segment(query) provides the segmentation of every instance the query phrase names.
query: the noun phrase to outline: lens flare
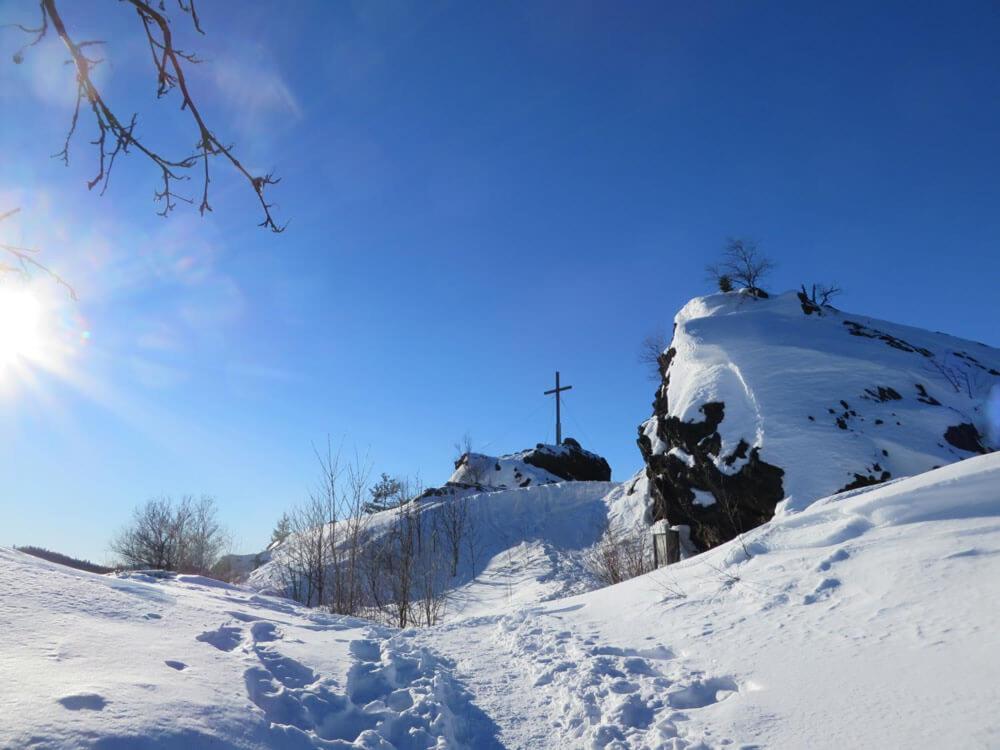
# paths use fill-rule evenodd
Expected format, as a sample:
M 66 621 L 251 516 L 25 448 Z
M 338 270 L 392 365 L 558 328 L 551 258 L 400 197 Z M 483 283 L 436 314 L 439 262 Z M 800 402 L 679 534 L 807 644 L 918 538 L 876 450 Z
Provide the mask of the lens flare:
M 988 399 L 986 408 L 987 412 L 989 438 L 993 448 L 1000 449 L 1000 384 L 992 386 Z

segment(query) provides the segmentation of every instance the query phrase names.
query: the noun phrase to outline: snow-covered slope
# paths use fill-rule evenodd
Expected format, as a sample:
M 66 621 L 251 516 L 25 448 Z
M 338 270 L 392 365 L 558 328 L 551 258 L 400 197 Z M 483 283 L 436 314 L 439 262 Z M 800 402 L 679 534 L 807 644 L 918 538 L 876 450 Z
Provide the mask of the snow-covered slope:
M 586 590 L 596 583 L 581 564 L 585 553 L 598 539 L 607 523 L 622 514 L 611 510 L 605 499 L 614 486 L 609 481 L 612 472 L 604 458 L 585 450 L 571 437 L 559 446 L 539 444 L 534 448 L 503 456 L 466 453 L 456 462 L 455 471 L 444 486 L 428 489 L 401 509 L 369 514 L 358 520 L 343 520 L 332 533 L 327 526 L 326 538 L 344 540 L 351 534 L 347 529 L 357 522 L 361 529 L 356 535 L 365 554 L 372 555 L 379 546 L 395 548 L 403 528 L 420 528 L 416 540 L 436 538 L 435 547 L 447 542 L 447 529 L 461 523 L 458 558 L 452 575 L 450 559 L 443 564 L 448 570 L 430 572 L 436 588 L 446 599 L 444 617 L 471 612 L 500 600 L 539 601 Z M 290 594 L 289 580 L 303 578 L 290 573 L 289 559 L 302 551 L 295 535 L 258 556 L 227 559 L 227 563 L 244 563 L 254 558 L 259 565 L 240 578 L 260 590 Z M 633 526 L 642 523 L 642 512 L 627 520 Z
M 802 511 L 793 502 L 780 506 L 774 520 L 714 550 L 623 584 L 540 605 L 504 595 L 468 616 L 429 629 L 400 631 L 302 609 L 287 601 L 197 578 L 106 577 L 70 570 L 8 550 L 0 550 L 0 747 L 81 748 L 523 748 L 712 748 L 997 747 L 1000 743 L 1000 629 L 1000 455 L 991 453 L 910 478 L 819 500 Z M 494 493 L 493 520 L 503 528 L 511 516 L 570 547 L 581 542 L 573 513 L 553 513 L 559 485 Z M 600 502 L 611 515 L 628 515 L 638 508 L 625 483 L 603 498 L 576 484 L 577 507 L 562 497 L 563 510 L 579 512 Z
M 496 747 L 494 724 L 473 706 L 444 663 L 403 635 L 365 622 L 306 610 L 288 602 L 190 575 L 164 579 L 138 574 L 123 579 L 73 571 L 5 548 L 0 551 L 0 747 L 194 750 L 201 748 L 337 748 Z
M 732 292 L 693 299 L 676 315 L 673 341 L 661 360 L 662 381 L 651 417 L 640 428 L 639 444 L 647 463 L 655 505 L 651 520 L 666 518 L 673 524 L 690 524 L 697 544 L 707 548 L 769 518 L 776 503 L 786 498 L 799 507 L 838 490 L 913 475 L 994 448 L 986 402 L 1000 381 L 1000 351 L 981 344 L 836 310 L 808 306 L 794 292 L 765 300 Z

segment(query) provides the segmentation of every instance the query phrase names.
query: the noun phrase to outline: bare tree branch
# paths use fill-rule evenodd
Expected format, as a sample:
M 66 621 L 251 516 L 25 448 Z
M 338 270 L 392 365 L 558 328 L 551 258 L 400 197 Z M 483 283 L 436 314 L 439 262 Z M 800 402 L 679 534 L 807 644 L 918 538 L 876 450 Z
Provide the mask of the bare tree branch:
M 62 277 L 46 265 L 37 259 L 39 250 L 5 243 L 0 243 L 0 250 L 7 254 L 14 262 L 11 263 L 0 261 L 0 274 L 13 273 L 26 279 L 31 275 L 31 268 L 37 269 L 51 278 L 66 289 L 73 300 L 78 299 L 74 288 Z M 20 208 L 15 208 L 0 214 L 0 222 L 20 212 Z
M 154 200 L 162 205 L 160 215 L 167 216 L 177 205 L 177 200 L 193 204 L 194 199 L 175 193 L 174 183 L 189 180 L 191 168 L 201 166 L 202 186 L 199 208 L 201 214 L 212 210 L 209 200 L 211 178 L 209 161 L 215 157 L 223 157 L 251 186 L 264 213 L 259 225 L 279 234 L 287 225 L 278 225 L 272 214 L 273 205 L 265 197 L 266 188 L 280 181 L 271 173 L 253 175 L 234 154 L 232 145 L 223 143 L 208 126 L 189 89 L 183 63 L 196 64 L 200 61 L 195 54 L 176 48 L 164 0 L 155 3 L 150 0 L 120 0 L 134 9 L 142 25 L 156 73 L 158 98 L 176 89 L 181 97 L 180 110 L 189 112 L 197 132 L 195 153 L 178 158 L 167 158 L 141 140 L 135 133 L 137 118 L 134 114 L 125 122 L 115 115 L 92 78 L 92 71 L 103 60 L 89 55 L 89 50 L 104 43 L 98 40 L 76 41 L 66 27 L 55 0 L 40 0 L 41 22 L 37 29 L 18 24 L 15 28 L 34 37 L 14 55 L 14 62 L 21 63 L 25 51 L 42 41 L 51 26 L 69 52 L 76 72 L 77 94 L 74 111 L 63 147 L 55 156 L 68 163 L 70 142 L 76 133 L 81 106 L 85 102 L 93 114 L 99 132 L 93 143 L 98 149 L 98 172 L 88 183 L 89 190 L 100 185 L 102 194 L 106 191 L 116 158 L 134 148 L 155 164 L 160 171 L 162 187 L 154 192 Z M 179 11 L 189 16 L 196 31 L 204 34 L 194 0 L 178 0 Z

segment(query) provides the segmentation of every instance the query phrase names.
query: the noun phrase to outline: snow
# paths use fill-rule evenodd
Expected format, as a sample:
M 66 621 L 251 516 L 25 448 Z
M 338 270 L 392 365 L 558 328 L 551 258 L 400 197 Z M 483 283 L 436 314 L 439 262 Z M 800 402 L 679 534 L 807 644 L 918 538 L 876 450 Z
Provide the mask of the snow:
M 458 588 L 466 602 L 438 627 L 401 631 L 308 610 L 283 599 L 193 576 L 102 576 L 76 571 L 5 549 L 0 550 L 0 747 L 199 748 L 713 748 L 994 747 L 1000 744 L 1000 629 L 1000 454 L 989 454 L 877 487 L 834 495 L 807 505 L 785 502 L 774 520 L 723 546 L 616 586 L 552 599 L 584 581 L 574 561 L 593 539 L 595 522 L 631 523 L 643 518 L 639 476 L 621 484 L 567 483 L 476 494 L 477 515 L 494 536 L 486 570 Z

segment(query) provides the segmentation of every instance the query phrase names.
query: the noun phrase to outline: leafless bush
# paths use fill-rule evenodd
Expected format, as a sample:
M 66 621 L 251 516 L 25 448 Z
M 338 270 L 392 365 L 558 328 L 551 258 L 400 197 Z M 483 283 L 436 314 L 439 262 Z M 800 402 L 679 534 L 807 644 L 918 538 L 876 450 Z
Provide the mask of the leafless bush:
M 843 293 L 842 289 L 834 283 L 828 284 L 814 284 L 811 285 L 811 289 L 807 290 L 804 284 L 801 285 L 801 295 L 814 305 L 818 307 L 829 306 L 833 298 Z
M 465 433 L 460 440 L 456 441 L 453 445 L 456 455 L 454 465 L 456 470 L 464 466 L 464 475 L 466 483 L 477 485 L 484 484 L 488 474 L 485 463 L 477 458 L 479 454 L 474 451 L 472 438 L 469 433 Z
M 467 497 L 444 498 L 435 515 L 435 526 L 448 553 L 450 568 L 450 575 L 454 578 L 458 573 L 458 566 L 463 546 L 471 532 L 472 521 L 469 511 L 469 501 Z
M 314 451 L 321 471 L 318 486 L 307 501 L 288 514 L 287 534 L 285 540 L 275 548 L 275 563 L 281 585 L 289 596 L 309 606 L 320 606 L 339 614 L 357 615 L 364 606 L 363 548 L 366 540 L 367 517 L 364 511 L 370 467 L 367 461 L 357 456 L 345 469 L 341 470 L 339 453 L 334 453 L 328 440 L 326 452 Z
M 480 526 L 476 519 L 475 515 L 471 514 L 468 517 L 466 529 L 463 540 L 463 544 L 465 548 L 470 567 L 470 574 L 473 579 L 476 577 L 482 549 L 482 539 Z M 471 498 L 466 498 L 463 500 L 467 505 L 472 502 Z
M 661 328 L 642 339 L 638 355 L 638 361 L 647 371 L 649 379 L 654 382 L 658 383 L 662 380 L 661 363 L 661 357 L 670 344 L 670 339 Z
M 185 496 L 177 503 L 166 497 L 152 499 L 134 510 L 131 524 L 120 531 L 111 544 L 111 550 L 120 560 L 123 567 L 158 569 L 208 575 L 228 543 L 228 535 L 217 520 L 217 511 L 214 499 L 205 495 L 196 502 L 192 496 Z
M 460 460 L 465 455 L 473 452 L 473 442 L 470 434 L 466 431 L 460 439 L 456 440 L 453 445 L 456 455 L 456 461 Z
M 447 550 L 443 530 L 438 522 L 417 503 L 405 502 L 395 508 L 388 528 L 376 539 L 371 541 L 366 557 L 367 589 L 370 617 L 401 628 L 405 627 L 435 624 L 443 614 L 447 601 Z M 419 485 L 403 481 L 403 492 L 410 496 L 419 494 Z
M 941 356 L 934 355 L 928 359 L 926 367 L 929 372 L 945 382 L 957 393 L 964 393 L 971 399 L 983 398 L 989 392 L 993 379 L 989 375 L 988 371 L 954 352 L 950 351 Z
M 653 567 L 651 548 L 650 529 L 644 526 L 623 529 L 609 524 L 605 529 L 596 545 L 588 551 L 584 561 L 586 568 L 604 585 L 610 585 L 627 580 L 651 571 Z

